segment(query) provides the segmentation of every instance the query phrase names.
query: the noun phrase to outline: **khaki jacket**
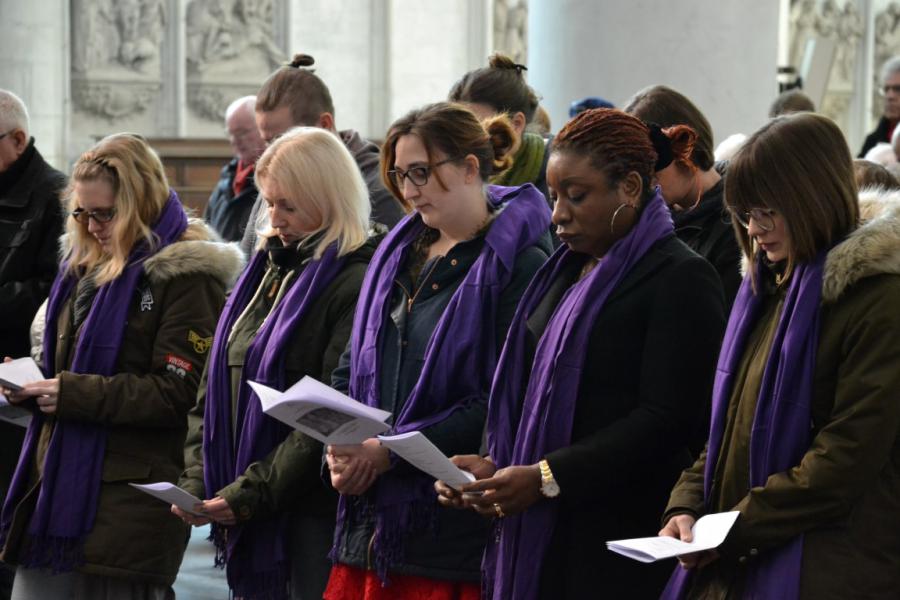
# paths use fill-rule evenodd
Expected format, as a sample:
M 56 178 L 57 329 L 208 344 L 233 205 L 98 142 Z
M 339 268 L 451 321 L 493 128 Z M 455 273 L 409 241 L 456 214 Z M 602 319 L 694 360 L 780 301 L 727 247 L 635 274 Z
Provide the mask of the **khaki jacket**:
M 63 368 L 58 374 L 60 388 L 56 416 L 47 420 L 41 432 L 33 472 L 36 484 L 17 507 L 2 559 L 15 563 L 36 498 L 45 453 L 56 421 L 79 421 L 106 425 L 108 435 L 96 521 L 84 545 L 85 563 L 77 570 L 92 574 L 171 586 L 179 569 L 188 536 L 188 528 L 169 511 L 169 506 L 131 487 L 127 483 L 176 482 L 183 465 L 182 450 L 187 428 L 187 412 L 193 404 L 226 290 L 242 268 L 243 254 L 235 247 L 211 240 L 218 238 L 204 223 L 193 220 L 182 241 L 168 246 L 145 262 L 145 273 L 131 301 L 126 331 L 119 355 L 118 372 L 112 376 L 73 373 Z M 65 367 L 71 364 L 78 332 L 71 325 L 73 298 L 68 299 L 59 316 L 56 365 Z
M 771 475 L 764 486 L 752 488 L 734 508 L 742 515 L 720 550 L 721 558 L 710 566 L 721 573 L 707 578 L 703 589 L 694 589 L 690 597 L 707 598 L 739 597 L 743 570 L 765 554 L 797 536 L 804 535 L 800 598 L 818 600 L 856 598 L 895 599 L 900 591 L 900 309 L 900 194 L 866 193 L 860 200 L 865 223 L 829 253 L 825 266 L 821 320 L 811 416 L 812 444 L 797 466 L 788 471 Z M 685 471 L 672 493 L 664 519 L 680 512 L 703 514 L 703 483 L 704 453 L 691 469 Z M 749 443 L 749 431 L 735 433 Z

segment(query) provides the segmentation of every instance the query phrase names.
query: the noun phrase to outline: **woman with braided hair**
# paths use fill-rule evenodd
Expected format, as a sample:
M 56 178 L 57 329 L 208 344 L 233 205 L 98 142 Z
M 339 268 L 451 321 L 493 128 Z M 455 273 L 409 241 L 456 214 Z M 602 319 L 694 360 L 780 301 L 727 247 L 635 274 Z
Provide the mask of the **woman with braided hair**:
M 654 597 L 666 583 L 667 565 L 643 565 L 606 551 L 603 540 L 646 536 L 658 529 L 658 516 L 681 466 L 690 462 L 689 440 L 700 424 L 704 401 L 710 394 L 716 354 L 724 324 L 724 299 L 716 271 L 675 236 L 671 218 L 658 188 L 649 187 L 663 142 L 642 121 L 615 109 L 593 109 L 576 116 L 557 136 L 548 165 L 548 180 L 555 203 L 552 219 L 563 245 L 538 272 L 521 301 L 501 355 L 490 397 L 487 434 L 489 457 L 458 456 L 453 461 L 480 479 L 456 492 L 439 482 L 436 486 L 443 504 L 471 508 L 496 520 L 483 565 L 485 597 L 501 600 Z M 686 148 L 672 143 L 671 151 L 679 156 Z

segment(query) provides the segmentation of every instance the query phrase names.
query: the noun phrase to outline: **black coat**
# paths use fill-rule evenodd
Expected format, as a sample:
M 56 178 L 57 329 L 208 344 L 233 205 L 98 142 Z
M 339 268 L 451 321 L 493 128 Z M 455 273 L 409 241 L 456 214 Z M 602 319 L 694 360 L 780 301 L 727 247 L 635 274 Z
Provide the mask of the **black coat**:
M 717 271 L 721 280 L 727 307 L 731 306 L 742 281 L 740 267 L 742 255 L 727 211 L 724 204 L 725 164 L 718 164 L 717 168 L 723 176 L 717 183 L 702 196 L 698 205 L 694 209 L 673 214 L 676 235 L 693 250 L 709 261 Z
M 889 143 L 892 129 L 892 124 L 886 117 L 882 116 L 879 121 L 875 130 L 868 134 L 858 155 L 858 158 L 864 158 L 867 152 L 880 142 Z
M 35 147 L 32 139 L 23 154 L 4 172 L 0 174 L 0 316 L 0 356 L 21 357 L 30 355 L 29 328 L 37 309 L 47 297 L 58 267 L 58 241 L 62 230 L 63 214 L 59 193 L 66 186 L 66 177 L 47 163 Z M 4 498 L 13 473 L 24 435 L 24 428 L 0 422 L 0 502 Z
M 58 241 L 62 230 L 63 212 L 59 194 L 66 184 L 65 175 L 50 166 L 36 149 L 32 138 L 22 156 L 6 171 L 0 175 L 0 316 L 0 351 L 4 355 L 19 357 L 30 355 L 29 327 L 38 308 L 47 297 L 58 267 Z
M 408 264 L 400 269 L 391 297 L 391 312 L 386 318 L 379 350 L 382 356 L 380 368 L 380 407 L 397 415 L 419 378 L 431 335 L 454 293 L 481 252 L 484 242 L 484 236 L 455 245 L 442 259 L 432 259 L 421 268 L 414 285 Z M 482 555 L 490 522 L 473 512 L 438 507 L 434 532 L 406 536 L 404 542 L 405 564 L 392 566 L 391 572 L 443 580 L 479 581 Z M 447 419 L 421 430 L 445 455 L 477 453 L 482 442 L 489 390 L 485 389 L 481 402 L 473 402 L 450 415 Z M 519 300 L 533 275 L 546 259 L 549 251 L 549 236 L 544 236 L 538 244 L 521 252 L 517 258 L 511 281 L 503 291 L 497 315 L 497 338 L 496 351 L 498 355 Z M 370 542 L 374 533 L 374 519 L 361 519 L 344 529 L 342 540 L 338 540 L 338 562 L 365 569 L 372 562 L 369 556 Z M 344 355 L 332 378 L 333 387 L 346 393 L 349 388 L 349 350 Z M 399 459 L 392 469 L 419 478 L 419 471 Z M 410 295 L 416 296 L 411 311 L 407 312 L 407 300 Z
M 720 281 L 711 267 L 673 235 L 659 242 L 638 262 L 609 297 L 594 326 L 587 348 L 575 410 L 571 444 L 545 456 L 561 489 L 560 497 L 544 502 L 559 502 L 558 518 L 542 568 L 541 599 L 624 598 L 657 598 L 674 566 L 669 562 L 646 565 L 607 551 L 604 541 L 656 535 L 671 487 L 685 465 L 691 464 L 690 441 L 708 425 L 701 422 L 710 398 L 715 365 L 726 317 Z M 576 264 L 561 276 L 528 321 L 531 354 L 557 304 L 578 275 L 581 265 Z
M 238 195 L 234 195 L 233 184 L 238 164 L 238 159 L 234 158 L 222 169 L 219 180 L 210 197 L 204 213 L 204 218 L 225 241 L 241 241 L 258 194 L 252 174 L 245 186 Z

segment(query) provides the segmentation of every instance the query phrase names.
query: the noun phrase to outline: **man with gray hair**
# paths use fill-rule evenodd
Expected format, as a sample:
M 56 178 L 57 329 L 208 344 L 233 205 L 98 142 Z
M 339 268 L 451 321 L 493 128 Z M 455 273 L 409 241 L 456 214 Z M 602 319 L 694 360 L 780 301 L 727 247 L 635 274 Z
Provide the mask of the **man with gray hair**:
M 226 110 L 225 118 L 226 130 L 235 156 L 222 170 L 219 181 L 209 200 L 203 217 L 226 241 L 240 241 L 247 226 L 251 210 L 256 200 L 258 193 L 254 180 L 254 168 L 257 160 L 265 148 L 265 144 L 258 131 L 255 120 L 256 96 L 245 96 L 232 102 Z
M 900 56 L 894 56 L 883 65 L 881 72 L 881 86 L 879 90 L 884 99 L 883 114 L 875 130 L 867 136 L 858 157 L 863 158 L 870 149 L 882 142 L 887 143 L 891 141 L 893 132 L 900 120 Z
M 66 184 L 66 177 L 47 163 L 35 147 L 34 139 L 30 135 L 27 109 L 21 99 L 11 92 L 0 89 L 0 318 L 0 357 L 24 357 L 30 354 L 29 328 L 38 308 L 47 297 L 58 267 L 58 241 L 62 231 L 63 214 L 59 194 Z M 18 457 L 24 435 L 24 428 L 0 422 L 0 502 L 5 497 Z M 8 597 L 11 580 L 8 571 L 0 573 L 0 598 Z

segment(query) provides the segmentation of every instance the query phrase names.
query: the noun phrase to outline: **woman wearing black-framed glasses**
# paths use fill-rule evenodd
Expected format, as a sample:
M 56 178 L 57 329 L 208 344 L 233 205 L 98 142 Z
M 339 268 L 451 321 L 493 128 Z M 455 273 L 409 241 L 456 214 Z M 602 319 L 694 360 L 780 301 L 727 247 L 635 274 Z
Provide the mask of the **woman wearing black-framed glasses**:
M 331 379 L 334 386 L 362 402 L 392 412 L 392 434 L 420 431 L 447 455 L 477 452 L 481 444 L 489 389 L 499 352 L 520 296 L 549 251 L 549 210 L 543 195 L 534 186 L 509 187 L 487 186 L 490 175 L 508 167 L 512 132 L 506 116 L 481 124 L 472 112 L 459 104 L 437 103 L 409 113 L 391 126 L 382 150 L 382 171 L 387 188 L 414 212 L 399 223 L 379 246 L 362 286 L 349 348 Z M 480 565 L 488 524 L 480 516 L 439 508 L 432 488 L 434 480 L 391 454 L 373 438 L 356 446 L 329 446 L 327 456 L 333 486 L 342 494 L 332 557 L 336 562 L 325 596 L 328 600 L 403 600 L 421 597 L 471 599 L 479 598 Z

